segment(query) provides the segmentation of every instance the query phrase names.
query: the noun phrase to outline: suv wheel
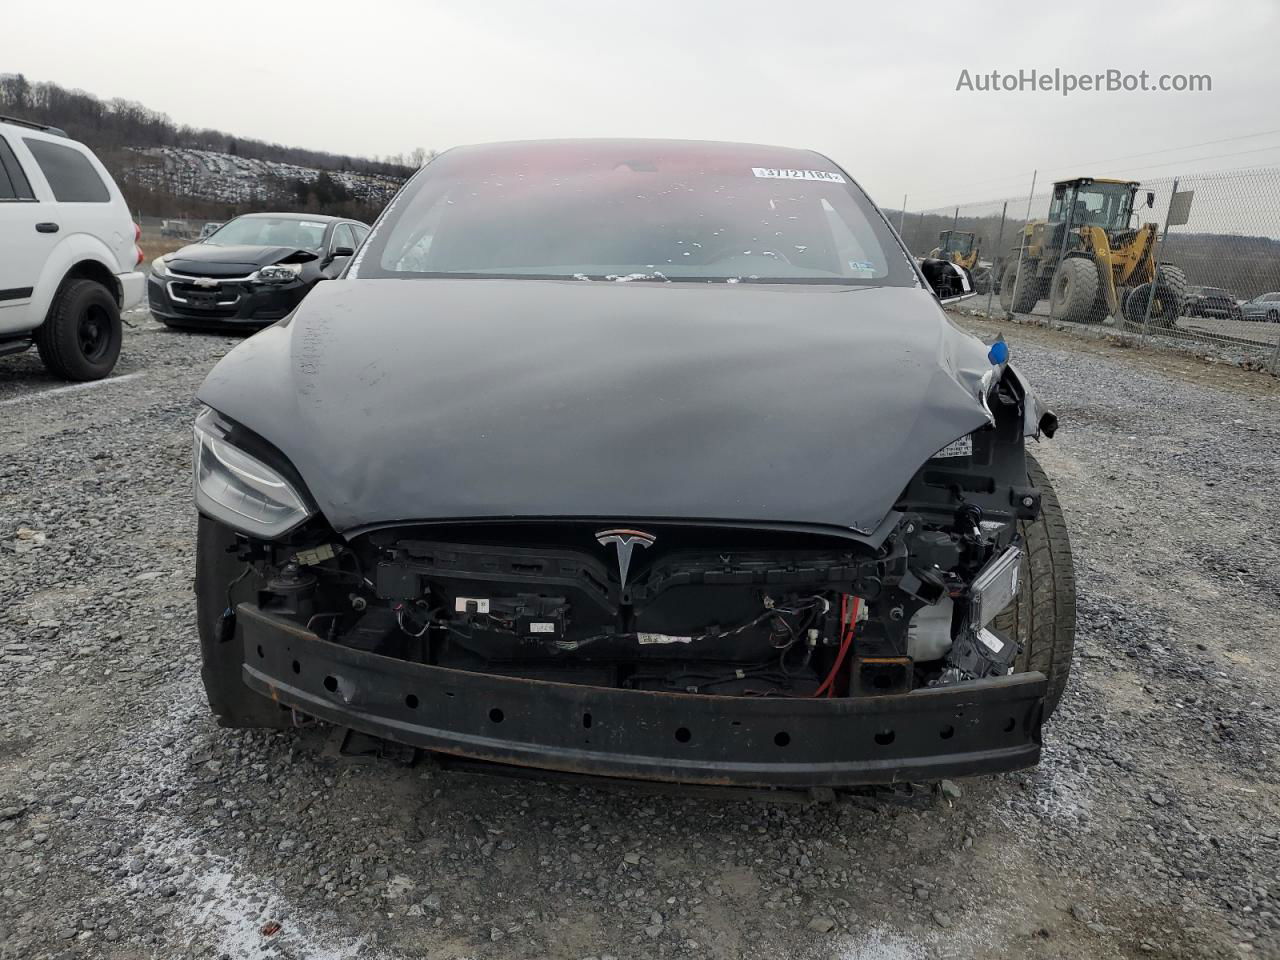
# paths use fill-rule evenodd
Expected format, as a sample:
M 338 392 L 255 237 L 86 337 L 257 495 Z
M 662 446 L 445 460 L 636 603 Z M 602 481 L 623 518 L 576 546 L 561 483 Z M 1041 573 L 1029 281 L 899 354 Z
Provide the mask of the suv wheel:
M 66 379 L 81 381 L 97 380 L 107 376 L 114 367 L 121 348 L 122 330 L 118 304 L 110 292 L 97 282 L 86 279 L 75 279 L 66 282 L 58 292 L 43 325 L 36 331 L 35 340 L 41 360 L 51 372 Z

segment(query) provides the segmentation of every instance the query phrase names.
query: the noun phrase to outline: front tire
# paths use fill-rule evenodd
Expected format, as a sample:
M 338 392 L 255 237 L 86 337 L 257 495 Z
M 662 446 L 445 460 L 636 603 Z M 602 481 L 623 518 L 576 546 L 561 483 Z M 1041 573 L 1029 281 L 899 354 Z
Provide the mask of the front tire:
M 1016 261 L 1006 266 L 1001 280 L 1000 297 L 1001 306 L 1008 313 L 1030 313 L 1039 299 L 1039 280 L 1035 275 L 1035 266 L 1030 263 L 1024 263 L 1023 278 L 1018 282 L 1018 265 Z
M 245 564 L 233 553 L 237 537 L 228 527 L 201 515 L 198 520 L 195 588 L 197 599 L 197 619 L 202 659 L 201 674 L 210 708 L 220 726 L 235 728 L 285 728 L 291 725 L 291 714 L 277 703 L 251 690 L 243 681 L 243 638 L 241 628 L 237 626 L 229 637 L 224 637 L 220 625 L 225 610 L 234 608 L 238 603 L 255 599 L 262 582 L 254 571 Z
M 1106 313 L 1101 300 L 1101 283 L 1098 267 L 1094 261 L 1081 257 L 1072 257 L 1062 261 L 1051 282 L 1049 302 L 1050 316 L 1055 320 L 1090 324 L 1099 322 Z
M 35 341 L 42 362 L 55 376 L 74 381 L 91 381 L 104 378 L 114 369 L 121 347 L 123 334 L 118 305 L 113 295 L 98 282 L 87 279 L 73 279 L 64 283 L 56 295 L 44 323 L 36 330 Z
M 1029 482 L 1041 493 L 1041 513 L 1035 521 L 1018 523 L 1024 547 L 1019 591 L 1014 603 L 997 617 L 994 624 L 996 629 L 1023 645 L 1014 666 L 1017 672 L 1039 671 L 1049 679 L 1045 700 L 1045 720 L 1053 714 L 1062 696 L 1070 672 L 1075 638 L 1076 596 L 1073 561 L 1067 528 L 1061 505 L 1051 484 L 1038 462 L 1028 454 L 1027 458 Z

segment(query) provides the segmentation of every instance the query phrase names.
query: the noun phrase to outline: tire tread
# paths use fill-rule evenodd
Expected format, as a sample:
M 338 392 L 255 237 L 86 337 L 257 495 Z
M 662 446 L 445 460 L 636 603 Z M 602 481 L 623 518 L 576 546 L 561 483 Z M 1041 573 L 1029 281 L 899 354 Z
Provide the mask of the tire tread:
M 1073 563 L 1066 521 L 1055 491 L 1043 469 L 1033 457 L 1027 456 L 1029 481 L 1041 491 L 1041 512 L 1037 520 L 1019 524 L 1026 554 L 1019 592 L 1013 605 L 996 618 L 995 626 L 1023 645 L 1016 667 L 1019 672 L 1036 671 L 1044 673 L 1048 680 L 1045 707 L 1046 720 L 1054 712 L 1062 696 L 1070 673 L 1074 647 L 1076 614 L 1076 592 Z

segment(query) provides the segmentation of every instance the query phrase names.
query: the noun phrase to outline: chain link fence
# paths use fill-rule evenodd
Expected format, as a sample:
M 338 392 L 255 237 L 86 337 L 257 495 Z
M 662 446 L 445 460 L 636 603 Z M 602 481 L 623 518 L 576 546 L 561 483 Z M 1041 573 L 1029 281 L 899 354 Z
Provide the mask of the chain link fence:
M 1084 179 L 1042 184 L 1032 178 L 1022 196 L 897 213 L 897 225 L 907 246 L 916 257 L 941 256 L 970 268 L 979 297 L 963 305 L 982 314 L 1045 324 L 1140 345 L 1179 349 L 1280 375 L 1280 166 L 1137 181 Z

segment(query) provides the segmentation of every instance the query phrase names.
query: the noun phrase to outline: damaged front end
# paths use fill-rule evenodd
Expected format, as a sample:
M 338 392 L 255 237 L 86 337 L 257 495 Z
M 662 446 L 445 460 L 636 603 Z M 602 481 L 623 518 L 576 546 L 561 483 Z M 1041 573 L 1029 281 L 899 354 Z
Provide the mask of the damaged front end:
M 315 252 L 304 249 L 275 248 L 255 252 L 261 263 L 221 262 L 213 258 L 221 251 L 210 245 L 202 258 L 183 257 L 183 250 L 156 258 L 148 275 L 148 302 L 152 314 L 163 321 L 198 323 L 203 321 L 262 324 L 276 321 L 288 315 L 323 276 L 324 261 Z
M 989 422 L 940 449 L 919 468 L 880 525 L 872 532 L 820 525 L 624 517 L 486 519 L 379 524 L 339 536 L 311 504 L 304 483 L 268 443 L 210 410 L 197 421 L 197 495 L 203 515 L 236 532 L 227 545 L 257 589 L 241 603 L 228 602 L 218 622 L 220 640 L 243 650 L 243 680 L 252 690 L 300 712 L 414 746 L 483 760 L 574 772 L 694 783 L 816 787 L 932 778 L 1013 769 L 1038 761 L 1046 678 L 1035 672 L 1017 673 L 1019 645 L 993 628 L 994 618 L 1014 600 L 1024 566 L 1018 525 L 1039 515 L 1040 493 L 1029 485 L 1024 438 L 1056 426 L 1015 373 L 998 363 L 979 387 Z

